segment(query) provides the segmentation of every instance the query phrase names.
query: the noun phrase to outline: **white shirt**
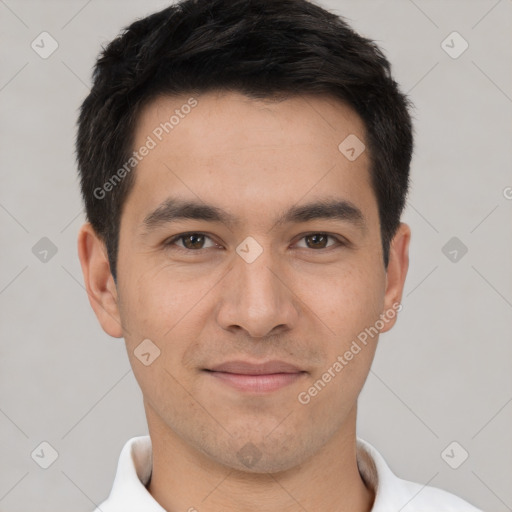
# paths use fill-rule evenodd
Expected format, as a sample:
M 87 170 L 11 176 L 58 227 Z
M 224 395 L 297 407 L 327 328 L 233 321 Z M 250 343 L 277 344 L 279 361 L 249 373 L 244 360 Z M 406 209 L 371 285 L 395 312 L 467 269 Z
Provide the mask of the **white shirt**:
M 357 460 L 359 471 L 366 484 L 375 491 L 375 499 L 372 512 L 483 512 L 456 496 L 440 489 L 400 479 L 390 469 L 381 455 L 371 444 L 357 438 Z M 121 452 L 116 475 L 110 495 L 94 512 L 166 512 L 151 495 L 145 487 L 150 478 L 152 469 L 152 447 L 149 435 L 131 438 L 124 446 Z

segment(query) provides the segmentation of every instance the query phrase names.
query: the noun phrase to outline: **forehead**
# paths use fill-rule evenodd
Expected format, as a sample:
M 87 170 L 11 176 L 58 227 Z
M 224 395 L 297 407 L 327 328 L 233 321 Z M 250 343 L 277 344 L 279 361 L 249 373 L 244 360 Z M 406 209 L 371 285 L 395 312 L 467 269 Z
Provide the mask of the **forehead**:
M 136 142 L 142 142 L 147 135 L 152 135 L 156 142 L 172 143 L 173 138 L 182 140 L 188 136 L 200 138 L 204 150 L 210 152 L 212 148 L 219 149 L 236 141 L 248 143 L 247 136 L 256 137 L 256 142 L 286 146 L 303 143 L 324 141 L 326 146 L 334 143 L 337 147 L 340 137 L 355 134 L 365 140 L 365 126 L 359 115 L 346 103 L 329 95 L 294 95 L 282 100 L 269 98 L 255 99 L 238 92 L 231 92 L 215 90 L 198 95 L 160 96 L 149 103 L 140 113 L 135 133 Z M 202 150 L 196 146 L 196 151 Z
M 263 222 L 266 212 L 282 211 L 291 205 L 327 196 L 350 200 L 362 210 L 377 210 L 370 182 L 368 153 L 365 149 L 356 159 L 347 159 L 345 140 L 360 145 L 354 148 L 359 152 L 365 142 L 365 127 L 360 117 L 349 107 L 340 101 L 328 96 L 293 96 L 283 101 L 256 100 L 239 93 L 216 91 L 192 96 L 160 97 L 146 106 L 139 116 L 135 134 L 134 151 L 145 147 L 152 147 L 137 164 L 133 189 L 127 202 L 134 202 L 143 217 L 170 196 L 215 204 L 231 212 L 259 213 L 258 218 Z

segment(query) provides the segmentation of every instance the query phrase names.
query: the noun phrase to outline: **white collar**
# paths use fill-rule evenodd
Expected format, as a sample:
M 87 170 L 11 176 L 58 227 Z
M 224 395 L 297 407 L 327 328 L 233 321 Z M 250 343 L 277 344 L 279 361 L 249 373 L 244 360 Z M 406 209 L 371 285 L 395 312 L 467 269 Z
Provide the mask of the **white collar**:
M 400 479 L 392 472 L 379 452 L 369 443 L 357 437 L 357 460 L 359 471 L 366 484 L 376 492 L 372 512 L 457 512 L 481 512 L 465 501 L 443 490 Z M 116 475 L 109 498 L 98 507 L 95 512 L 166 512 L 154 499 L 146 489 L 152 470 L 152 448 L 150 436 L 146 435 L 132 438 L 125 444 L 121 452 Z

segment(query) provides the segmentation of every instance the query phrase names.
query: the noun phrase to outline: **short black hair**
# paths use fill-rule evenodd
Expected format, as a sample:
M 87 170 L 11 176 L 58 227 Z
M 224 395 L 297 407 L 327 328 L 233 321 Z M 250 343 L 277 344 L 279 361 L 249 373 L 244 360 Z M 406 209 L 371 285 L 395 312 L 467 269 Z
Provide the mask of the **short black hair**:
M 356 33 L 344 19 L 306 0 L 183 0 L 131 24 L 103 50 L 96 63 L 93 75 L 93 87 L 81 107 L 78 123 L 76 151 L 87 218 L 106 245 L 112 273 L 115 279 L 121 214 L 124 202 L 134 182 L 134 172 L 124 172 L 121 180 L 118 172 L 132 156 L 135 127 L 142 108 L 160 95 L 199 94 L 213 90 L 240 92 L 253 99 L 274 99 L 306 94 L 332 96 L 349 105 L 362 119 L 366 128 L 365 144 L 369 153 L 371 181 L 378 205 L 384 264 L 387 270 L 390 243 L 399 225 L 409 186 L 409 170 L 413 147 L 413 130 L 409 109 L 412 105 L 391 76 L 391 66 L 378 46 L 372 41 Z

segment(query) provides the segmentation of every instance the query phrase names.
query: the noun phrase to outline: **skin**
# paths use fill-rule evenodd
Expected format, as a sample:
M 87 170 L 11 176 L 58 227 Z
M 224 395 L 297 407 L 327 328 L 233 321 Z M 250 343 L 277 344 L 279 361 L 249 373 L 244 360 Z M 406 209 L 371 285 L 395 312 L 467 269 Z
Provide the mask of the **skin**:
M 90 302 L 104 330 L 113 337 L 124 337 L 135 377 L 141 388 L 154 453 L 152 479 L 147 489 L 165 510 L 232 511 L 370 511 L 375 497 L 358 472 L 356 460 L 356 402 L 370 369 L 379 336 L 375 336 L 308 404 L 299 403 L 298 394 L 309 389 L 365 329 L 400 302 L 408 266 L 409 227 L 402 222 L 392 242 L 387 271 L 383 263 L 377 202 L 370 184 L 368 149 L 351 162 L 337 148 L 350 133 L 365 141 L 364 122 L 346 105 L 329 97 L 295 96 L 281 102 L 254 100 L 237 93 L 214 93 L 197 96 L 198 104 L 137 166 L 134 185 L 123 208 L 120 230 L 117 286 L 112 278 L 104 244 L 88 223 L 79 233 L 79 253 Z M 296 381 L 278 390 L 261 394 L 241 392 L 226 385 L 202 369 L 233 359 L 256 361 L 284 360 L 306 371 Z M 161 224 L 148 232 L 142 220 L 171 195 L 214 204 L 240 219 L 236 226 L 193 219 Z M 328 197 L 348 200 L 360 209 L 365 218 L 365 230 L 346 220 L 317 219 L 297 224 L 275 225 L 274 217 L 291 206 Z M 189 98 L 161 97 L 148 105 L 138 120 L 134 146 L 138 149 L 155 128 Z M 148 367 L 133 354 L 143 339 L 149 339 L 162 351 Z M 248 264 L 235 250 L 250 235 L 264 250 L 254 262 Z M 163 242 L 186 231 L 207 234 L 195 247 L 182 239 L 167 247 Z M 340 246 L 334 237 L 319 248 L 307 235 L 324 232 L 347 243 Z M 240 456 L 250 445 L 260 459 L 249 468 Z M 381 332 L 391 329 L 397 317 L 386 322 Z

